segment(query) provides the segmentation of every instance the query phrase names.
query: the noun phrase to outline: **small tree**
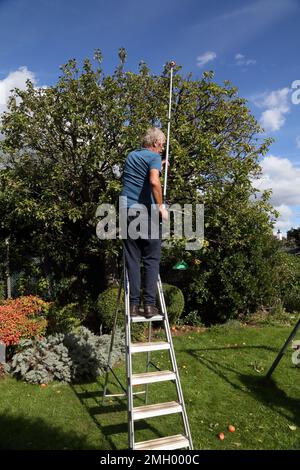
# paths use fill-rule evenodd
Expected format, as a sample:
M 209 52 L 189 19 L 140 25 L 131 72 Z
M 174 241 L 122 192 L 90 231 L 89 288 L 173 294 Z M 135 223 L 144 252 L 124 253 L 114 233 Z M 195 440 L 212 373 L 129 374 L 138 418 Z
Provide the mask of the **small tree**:
M 101 68 L 101 53 L 96 51 L 96 66 L 86 59 L 81 71 L 75 60 L 70 60 L 62 69 L 62 75 L 55 86 L 38 89 L 29 81 L 25 91 L 15 90 L 10 100 L 7 112 L 3 114 L 1 131 L 5 137 L 0 143 L 0 151 L 3 155 L 0 173 L 0 205 L 2 234 L 9 234 L 15 259 L 20 267 L 26 257 L 38 256 L 45 277 L 49 279 L 52 296 L 71 302 L 97 295 L 104 286 L 101 280 L 104 276 L 113 280 L 111 267 L 120 249 L 118 242 L 99 242 L 95 233 L 97 206 L 103 202 L 116 203 L 121 187 L 121 177 L 124 162 L 127 152 L 140 145 L 140 137 L 149 125 L 160 125 L 166 130 L 169 93 L 169 71 L 166 66 L 159 76 L 152 75 L 145 63 L 141 62 L 138 73 L 125 71 L 126 52 L 122 49 L 119 54 L 120 62 L 113 74 L 105 76 Z M 171 162 L 168 192 L 171 203 L 205 203 L 205 226 L 207 242 L 201 254 L 205 257 L 207 270 L 201 274 L 212 280 L 205 286 L 214 300 L 221 293 L 215 291 L 216 284 L 227 276 L 228 286 L 232 285 L 230 276 L 236 276 L 236 271 L 229 273 L 228 264 L 243 265 L 242 273 L 250 272 L 254 254 L 249 239 L 260 245 L 271 232 L 270 216 L 272 212 L 266 192 L 260 200 L 250 200 L 256 194 L 251 181 L 260 175 L 259 158 L 267 152 L 270 140 L 261 141 L 257 136 L 261 129 L 236 89 L 229 82 L 219 85 L 213 82 L 213 72 L 206 72 L 201 79 L 194 80 L 191 75 L 183 76 L 178 65 L 175 69 L 172 109 Z M 223 291 L 223 296 L 231 295 L 229 287 Z M 237 257 L 242 254 L 248 259 L 243 261 Z M 208 305 L 219 307 L 212 299 Z M 220 270 L 220 262 L 224 268 L 224 275 Z M 240 284 L 233 282 L 236 290 Z M 233 307 L 229 301 L 227 310 Z

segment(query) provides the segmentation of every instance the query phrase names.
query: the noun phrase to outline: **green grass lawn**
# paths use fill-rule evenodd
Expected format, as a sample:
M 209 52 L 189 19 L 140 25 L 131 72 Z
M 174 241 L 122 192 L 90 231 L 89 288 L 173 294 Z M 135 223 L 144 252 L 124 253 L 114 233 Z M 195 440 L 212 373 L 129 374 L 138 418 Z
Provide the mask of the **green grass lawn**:
M 189 333 L 173 338 L 191 430 L 195 449 L 300 449 L 300 369 L 292 365 L 290 351 L 282 359 L 269 383 L 264 381 L 264 377 L 292 327 L 214 327 L 202 333 Z M 107 400 L 106 406 L 102 406 L 103 377 L 97 382 L 72 386 L 56 383 L 43 388 L 7 378 L 0 381 L 0 449 L 127 449 L 127 425 L 126 402 L 121 399 Z M 136 426 L 136 440 L 143 440 L 181 432 L 181 423 L 177 414 L 138 422 Z M 150 403 L 169 401 L 176 398 L 174 385 L 170 383 L 160 383 L 149 386 Z M 164 353 L 155 353 L 152 358 L 163 369 L 168 367 L 168 355 Z M 133 359 L 135 370 L 143 370 L 146 357 L 139 355 Z M 116 381 L 112 376 L 110 391 L 117 392 Z M 123 364 L 115 370 L 123 379 L 124 369 Z M 227 430 L 228 424 L 233 424 L 237 431 L 230 434 Z M 217 434 L 222 431 L 226 434 L 223 442 L 218 439 Z M 135 401 L 136 405 L 143 403 L 140 395 Z

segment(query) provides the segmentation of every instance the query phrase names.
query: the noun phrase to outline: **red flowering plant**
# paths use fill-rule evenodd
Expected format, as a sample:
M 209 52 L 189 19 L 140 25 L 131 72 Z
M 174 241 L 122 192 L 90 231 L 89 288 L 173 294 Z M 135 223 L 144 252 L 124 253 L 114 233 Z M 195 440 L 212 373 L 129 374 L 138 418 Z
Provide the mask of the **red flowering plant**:
M 13 346 L 18 344 L 21 339 L 31 339 L 35 337 L 39 337 L 45 335 L 47 324 L 45 316 L 48 310 L 49 304 L 36 296 L 29 295 L 29 296 L 20 297 L 15 299 L 10 299 L 3 302 L 0 306 L 0 341 L 4 342 L 7 346 Z

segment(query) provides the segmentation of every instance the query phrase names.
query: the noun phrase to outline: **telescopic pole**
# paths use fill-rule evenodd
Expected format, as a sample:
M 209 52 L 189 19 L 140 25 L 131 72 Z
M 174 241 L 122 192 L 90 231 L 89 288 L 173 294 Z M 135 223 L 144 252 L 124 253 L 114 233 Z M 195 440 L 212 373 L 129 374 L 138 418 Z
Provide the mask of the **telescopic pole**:
M 170 71 L 170 80 L 169 97 L 168 118 L 167 123 L 168 121 L 167 130 L 166 152 L 165 166 L 163 194 L 163 203 L 166 204 L 167 184 L 168 172 L 169 150 L 170 131 L 171 119 L 172 94 L 173 70 L 176 64 L 175 61 L 171 61 L 170 63 L 169 61 Z

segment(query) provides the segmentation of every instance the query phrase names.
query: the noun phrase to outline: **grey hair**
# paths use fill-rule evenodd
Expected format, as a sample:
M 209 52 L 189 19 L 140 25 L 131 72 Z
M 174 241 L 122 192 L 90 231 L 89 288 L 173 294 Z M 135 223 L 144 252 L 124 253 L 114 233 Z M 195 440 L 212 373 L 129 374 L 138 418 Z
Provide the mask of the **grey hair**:
M 148 128 L 142 140 L 142 146 L 145 147 L 152 147 L 158 141 L 161 143 L 165 143 L 166 139 L 164 134 L 159 128 L 155 127 L 150 127 L 152 128 Z

